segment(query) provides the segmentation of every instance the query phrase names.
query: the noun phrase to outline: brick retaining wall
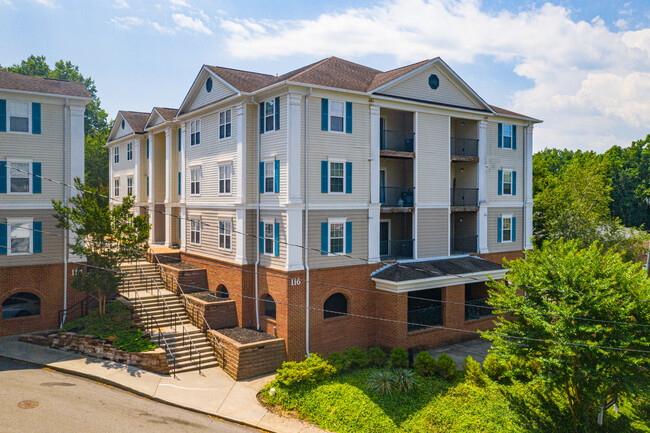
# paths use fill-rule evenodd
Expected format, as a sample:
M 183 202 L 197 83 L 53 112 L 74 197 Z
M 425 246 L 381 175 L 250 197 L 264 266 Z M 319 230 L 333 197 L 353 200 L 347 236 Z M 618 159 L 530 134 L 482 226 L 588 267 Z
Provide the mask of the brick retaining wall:
M 191 295 L 184 295 L 190 306 L 186 305 L 186 311 L 192 324 L 206 333 L 207 328 L 199 313 L 202 313 L 211 329 L 216 329 L 230 327 L 236 327 L 238 323 L 237 319 L 236 304 L 234 300 L 227 299 L 219 300 L 212 302 L 199 299 Z
M 160 264 L 165 273 L 161 272 L 161 278 L 165 279 L 165 275 L 167 275 L 166 288 L 178 295 L 180 290 L 173 283 L 173 276 L 182 287 L 184 293 L 190 293 L 198 291 L 202 289 L 208 289 L 208 282 L 206 270 L 201 268 L 187 269 L 180 269 L 172 265 Z

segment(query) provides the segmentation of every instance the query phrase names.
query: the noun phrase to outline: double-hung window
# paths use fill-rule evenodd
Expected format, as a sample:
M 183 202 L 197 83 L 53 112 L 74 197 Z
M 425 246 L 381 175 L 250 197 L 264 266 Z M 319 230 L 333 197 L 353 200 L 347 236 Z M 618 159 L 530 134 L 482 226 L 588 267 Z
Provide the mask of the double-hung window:
M 127 176 L 127 195 L 133 195 L 133 177 L 129 176 L 128 178 Z
M 229 109 L 219 113 L 219 138 L 222 139 L 226 138 L 231 137 L 232 133 L 232 111 L 233 110 Z
M 129 161 L 133 160 L 133 144 L 134 143 L 130 142 L 128 143 L 127 144 L 127 161 Z
M 512 240 L 512 217 L 510 216 L 506 216 L 502 217 L 502 232 L 501 239 L 502 237 L 502 242 L 511 242 Z
M 263 249 L 262 253 L 267 254 L 274 255 L 274 246 L 275 232 L 274 228 L 275 226 L 274 222 L 263 222 L 264 230 L 264 234 L 263 232 L 264 237 L 262 245 L 263 245 Z
M 232 172 L 232 163 L 219 164 L 219 194 L 231 194 Z
M 345 241 L 345 221 L 331 221 L 329 227 L 329 252 L 332 254 L 340 254 L 344 253 Z
M 271 100 L 264 103 L 264 123 L 266 132 L 275 130 L 275 100 Z
M 33 223 L 31 219 L 23 219 L 25 220 L 17 219 L 15 220 L 7 219 L 7 228 L 9 236 L 8 251 L 7 251 L 9 255 L 14 255 L 31 254 L 33 251 Z
M 335 193 L 344 193 L 344 176 L 345 162 L 330 162 L 330 192 Z
M 200 118 L 199 120 L 191 121 L 190 124 L 190 146 L 195 146 L 200 144 L 201 136 L 201 123 Z
M 119 145 L 118 145 L 114 147 L 114 164 L 118 164 L 119 162 L 120 157 L 119 152 Z
M 218 224 L 219 230 L 219 234 L 218 245 L 220 249 L 231 250 L 232 234 L 232 220 L 228 219 L 219 219 Z
M 17 102 L 11 101 L 9 104 L 9 131 L 13 132 L 17 132 L 30 133 L 30 104 L 25 102 Z
M 26 162 L 7 161 L 7 165 L 9 178 L 9 186 L 8 190 L 10 193 L 21 194 L 29 194 L 32 190 L 30 170 L 31 163 Z
M 335 101 L 330 101 L 330 131 L 339 132 L 344 132 L 345 106 L 343 102 Z
M 190 167 L 190 195 L 201 195 L 201 189 L 202 169 L 201 167 Z
M 270 160 L 268 161 L 264 161 L 264 192 L 269 193 L 274 193 L 275 175 L 275 160 Z
M 190 218 L 190 243 L 200 245 L 201 241 L 201 233 L 202 225 L 201 218 Z
M 115 197 L 119 197 L 120 195 L 120 181 L 119 177 L 115 177 L 117 178 L 114 178 L 114 195 Z
M 502 125 L 503 148 L 512 149 L 512 125 L 506 124 Z
M 510 170 L 504 170 L 503 173 L 502 187 L 503 195 L 512 195 L 512 186 L 513 182 L 512 180 L 513 172 Z

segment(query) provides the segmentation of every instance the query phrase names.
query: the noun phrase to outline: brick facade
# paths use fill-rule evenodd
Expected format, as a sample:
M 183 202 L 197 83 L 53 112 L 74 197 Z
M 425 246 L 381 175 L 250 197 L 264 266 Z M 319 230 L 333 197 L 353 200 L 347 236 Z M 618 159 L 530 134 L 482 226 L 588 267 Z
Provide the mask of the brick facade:
M 236 305 L 235 301 L 230 299 L 211 302 L 204 301 L 190 295 L 185 295 L 188 305 L 186 303 L 186 310 L 192 324 L 206 333 L 207 329 L 203 317 L 211 329 L 217 329 L 229 327 L 234 327 L 238 326 L 237 319 Z

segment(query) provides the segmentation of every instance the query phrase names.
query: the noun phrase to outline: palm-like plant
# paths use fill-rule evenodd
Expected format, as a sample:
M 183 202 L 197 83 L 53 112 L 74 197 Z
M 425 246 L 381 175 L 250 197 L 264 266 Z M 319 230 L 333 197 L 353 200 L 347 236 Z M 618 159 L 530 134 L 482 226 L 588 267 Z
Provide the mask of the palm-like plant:
M 382 395 L 391 394 L 395 387 L 395 375 L 392 371 L 388 370 L 381 370 L 372 373 L 369 377 L 368 382 L 368 388 L 373 392 Z

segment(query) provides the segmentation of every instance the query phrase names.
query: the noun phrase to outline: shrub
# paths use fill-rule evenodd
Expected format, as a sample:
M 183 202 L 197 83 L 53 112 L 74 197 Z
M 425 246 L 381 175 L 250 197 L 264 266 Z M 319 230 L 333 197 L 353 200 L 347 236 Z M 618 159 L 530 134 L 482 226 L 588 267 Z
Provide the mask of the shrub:
M 507 363 L 499 358 L 495 353 L 489 353 L 485 359 L 483 363 L 484 372 L 491 378 L 498 381 L 505 377 L 508 367 Z
M 410 369 L 394 369 L 394 385 L 396 390 L 400 392 L 407 393 L 417 384 L 417 380 L 414 371 Z
M 434 357 L 429 353 L 425 351 L 421 351 L 423 352 L 418 353 L 414 362 L 414 366 L 415 370 L 419 375 L 423 377 L 430 376 L 434 376 L 436 373 L 436 361 Z
M 381 368 L 385 367 L 387 362 L 387 358 L 385 352 L 381 348 L 377 347 L 369 348 L 368 354 L 369 364 L 373 367 L 377 368 Z
M 506 362 L 507 372 L 503 375 L 519 381 L 529 381 L 539 372 L 540 368 L 539 362 L 531 361 L 527 361 L 525 358 L 514 356 Z
M 481 368 L 480 364 L 474 360 L 471 356 L 467 356 L 464 362 L 463 367 L 465 371 L 467 380 L 481 387 L 487 385 L 487 377 Z
M 331 365 L 336 369 L 336 373 L 341 373 L 345 371 L 350 368 L 350 362 L 347 357 L 342 354 L 338 352 L 331 352 L 327 358 L 327 362 Z
M 276 381 L 283 386 L 288 387 L 301 383 L 315 383 L 326 379 L 337 372 L 335 368 L 319 355 L 310 353 L 310 357 L 301 362 L 285 362 L 279 370 L 276 376 Z
M 404 348 L 398 347 L 392 349 L 390 353 L 389 359 L 389 363 L 390 367 L 394 369 L 399 368 L 408 368 L 408 352 Z
M 344 353 L 345 358 L 348 360 L 352 368 L 364 368 L 368 366 L 369 362 L 368 356 L 365 350 L 359 348 L 355 346 L 356 347 L 351 347 L 345 350 Z
M 441 377 L 446 379 L 450 379 L 454 377 L 456 370 L 457 365 L 455 361 L 447 354 L 443 353 L 438 356 L 436 367 L 436 373 Z
M 380 395 L 384 395 L 392 393 L 393 390 L 395 390 L 395 384 L 396 380 L 395 375 L 391 370 L 379 370 L 381 371 L 376 371 L 371 374 L 368 379 L 367 386 L 371 391 Z

